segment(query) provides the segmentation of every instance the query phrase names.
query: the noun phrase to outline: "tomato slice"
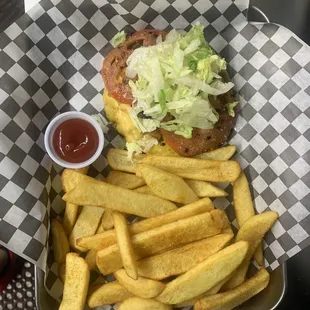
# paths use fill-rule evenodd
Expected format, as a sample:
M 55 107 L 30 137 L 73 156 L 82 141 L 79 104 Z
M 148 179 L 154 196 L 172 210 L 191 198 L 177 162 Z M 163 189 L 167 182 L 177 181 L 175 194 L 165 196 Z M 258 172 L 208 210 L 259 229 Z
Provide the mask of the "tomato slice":
M 127 38 L 125 42 L 118 48 L 114 48 L 106 57 L 103 64 L 102 72 L 102 76 L 106 87 L 110 95 L 115 99 L 120 102 L 128 104 L 132 104 L 134 98 L 133 98 L 130 86 L 129 87 L 128 83 L 130 79 L 126 77 L 125 72 L 126 66 L 126 62 L 128 58 L 135 48 L 142 46 L 150 46 L 156 44 L 156 38 L 161 34 L 164 40 L 166 35 L 165 31 L 149 29 L 145 29 L 137 32 Z

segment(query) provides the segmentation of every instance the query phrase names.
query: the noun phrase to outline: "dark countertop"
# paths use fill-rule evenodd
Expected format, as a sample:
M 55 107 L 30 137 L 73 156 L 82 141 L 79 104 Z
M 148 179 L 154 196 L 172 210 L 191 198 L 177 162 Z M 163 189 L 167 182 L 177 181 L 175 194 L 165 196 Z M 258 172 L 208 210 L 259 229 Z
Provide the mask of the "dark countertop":
M 310 308 L 310 247 L 307 247 L 287 262 L 287 273 L 288 281 L 286 294 L 282 302 L 277 309 L 280 310 L 305 310 Z M 24 5 L 22 0 L 0 0 L 0 31 L 2 31 L 11 23 L 24 13 Z

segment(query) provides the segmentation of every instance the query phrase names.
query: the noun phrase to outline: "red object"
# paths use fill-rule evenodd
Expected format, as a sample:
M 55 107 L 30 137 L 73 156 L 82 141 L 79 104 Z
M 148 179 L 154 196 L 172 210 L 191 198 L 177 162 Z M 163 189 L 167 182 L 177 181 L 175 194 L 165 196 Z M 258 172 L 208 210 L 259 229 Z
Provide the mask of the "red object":
M 82 119 L 68 119 L 59 125 L 56 129 L 52 138 L 53 142 L 53 146 L 58 156 L 64 160 L 71 163 L 80 163 L 85 161 L 91 158 L 95 153 L 98 147 L 99 141 L 98 133 L 92 124 Z
M 10 280 L 12 279 L 15 272 L 16 260 L 16 255 L 14 254 L 10 251 L 8 251 L 9 256 L 9 260 L 4 272 L 0 278 L 0 292 L 2 292 L 7 286 Z

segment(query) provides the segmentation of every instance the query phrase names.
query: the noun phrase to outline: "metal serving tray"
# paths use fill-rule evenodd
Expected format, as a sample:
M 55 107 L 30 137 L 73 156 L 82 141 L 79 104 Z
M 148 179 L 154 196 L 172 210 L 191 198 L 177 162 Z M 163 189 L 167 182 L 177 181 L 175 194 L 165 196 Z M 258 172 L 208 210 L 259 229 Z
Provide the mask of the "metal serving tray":
M 271 273 L 270 282 L 267 288 L 259 294 L 238 308 L 240 310 L 275 310 L 282 300 L 285 294 L 287 286 L 287 279 L 286 264 L 284 263 Z M 37 310 L 54 310 L 58 308 L 58 303 L 49 295 L 45 289 L 44 282 L 44 272 L 39 268 L 35 266 L 35 284 L 36 304 Z

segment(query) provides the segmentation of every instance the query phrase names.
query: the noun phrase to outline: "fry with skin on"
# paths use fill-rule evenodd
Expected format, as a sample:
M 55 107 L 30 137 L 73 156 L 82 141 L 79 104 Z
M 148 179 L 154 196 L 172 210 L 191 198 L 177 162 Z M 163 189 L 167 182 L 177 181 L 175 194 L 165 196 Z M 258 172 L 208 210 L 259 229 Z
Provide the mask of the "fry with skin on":
M 130 236 L 125 216 L 119 212 L 115 211 L 113 213 L 113 217 L 118 246 L 120 251 L 123 266 L 128 276 L 136 280 L 138 277 L 136 262 L 134 253 L 130 238 Z
M 108 230 L 113 229 L 114 225 L 113 216 L 113 211 L 111 209 L 105 208 L 105 211 L 102 218 L 102 223 L 101 223 L 104 230 Z
M 84 206 L 79 216 L 71 233 L 69 237 L 69 243 L 71 247 L 77 250 L 82 251 L 86 251 L 86 249 L 79 247 L 76 243 L 77 239 L 82 237 L 94 235 L 97 229 L 104 211 L 102 208 Z
M 260 214 L 254 216 L 247 220 L 241 227 L 236 237 L 236 242 L 243 240 L 249 242 L 249 249 L 245 258 L 242 263 L 235 272 L 231 279 L 223 286 L 223 290 L 227 290 L 232 289 L 238 286 L 244 282 L 250 261 L 257 247 L 262 240 L 265 234 L 274 224 L 278 218 L 278 213 L 273 211 L 267 211 Z
M 82 205 L 102 207 L 107 207 L 113 210 L 129 214 L 132 214 L 143 217 L 151 217 L 165 213 L 176 209 L 177 207 L 172 202 L 164 200 L 155 196 L 145 195 L 126 189 L 122 188 L 92 179 L 90 180 L 86 180 L 79 183 L 69 192 L 63 196 L 63 200 L 73 203 L 78 203 Z
M 143 298 L 153 298 L 157 296 L 164 288 L 165 284 L 158 281 L 146 278 L 140 276 L 135 280 L 134 280 L 130 277 L 129 277 L 124 269 L 119 269 L 118 271 L 114 272 L 114 275 L 118 282 L 126 288 L 129 292 L 138 297 Z
M 145 185 L 145 181 L 141 178 L 137 177 L 136 175 L 119 171 L 111 171 L 107 177 L 105 181 L 110 184 L 121 187 L 129 189 L 134 189 L 142 186 Z
M 157 227 L 196 215 L 213 210 L 214 208 L 212 201 L 208 198 L 203 198 L 193 203 L 177 209 L 168 213 L 134 223 L 128 226 L 129 231 L 131 236 L 133 235 L 157 228 Z M 116 243 L 116 239 L 115 230 L 109 230 L 101 234 L 95 235 L 88 237 L 84 237 L 77 240 L 77 245 L 86 249 L 93 249 L 97 250 L 105 248 Z
M 127 299 L 119 306 L 118 310 L 127 310 L 131 309 L 138 310 L 172 310 L 172 306 L 164 304 L 157 301 L 153 299 L 145 299 L 137 297 L 132 297 Z
M 85 260 L 87 264 L 90 271 L 96 270 L 97 267 L 96 262 L 96 257 L 97 251 L 95 250 L 90 250 L 89 252 L 88 250 L 87 256 L 86 254 Z
M 132 294 L 116 281 L 115 281 L 104 284 L 92 285 L 89 290 L 90 291 L 88 295 L 87 303 L 90 308 L 93 308 L 106 305 L 113 304 L 120 302 L 130 297 L 132 297 Z
M 223 227 L 223 222 L 226 218 L 223 210 L 215 210 L 213 211 L 197 215 L 155 228 L 151 230 L 132 236 L 131 240 L 136 258 L 137 259 L 146 257 L 168 249 L 218 234 L 219 234 Z M 122 264 L 119 247 L 117 244 L 115 244 L 97 252 L 96 261 L 98 267 L 101 273 L 104 275 L 111 273 L 121 268 Z M 223 219 L 220 219 L 220 214 L 222 214 Z
M 53 244 L 52 244 L 55 262 L 60 263 L 65 261 L 67 253 L 69 253 L 70 249 L 66 233 L 65 233 L 64 229 L 60 223 L 55 219 L 53 219 L 51 223 L 51 229 L 53 241 Z
M 187 204 L 194 202 L 198 200 L 198 198 L 194 192 L 186 182 L 180 177 L 157 168 L 148 165 L 138 164 L 137 168 L 141 174 L 146 183 L 155 195 L 165 199 L 180 203 Z
M 178 304 L 174 305 L 175 308 L 181 308 L 185 307 L 192 306 L 196 303 L 195 302 L 207 296 L 213 295 L 218 293 L 223 285 L 228 279 L 226 277 L 225 279 L 221 281 L 216 285 L 212 288 L 210 289 L 206 292 L 198 296 L 191 299 Z
M 177 304 L 195 297 L 207 291 L 232 274 L 237 267 L 241 264 L 248 250 L 248 243 L 244 241 L 240 241 L 223 249 L 217 253 L 211 256 L 185 273 L 168 283 L 167 283 L 165 288 L 156 298 L 156 300 L 169 304 Z
M 228 195 L 225 191 L 220 188 L 219 188 L 208 182 L 196 180 L 188 180 L 190 179 L 186 180 L 185 181 L 199 198 L 206 197 L 225 197 Z
M 260 292 L 267 287 L 270 278 L 269 274 L 265 269 L 261 269 L 252 277 L 239 286 L 229 291 L 222 293 L 205 297 L 197 301 L 194 306 L 194 310 L 231 310 L 240 305 Z
M 135 189 L 134 191 L 139 193 L 149 195 L 154 195 L 155 197 L 155 195 L 150 188 L 146 185 Z
M 249 186 L 246 176 L 242 170 L 237 180 L 233 184 L 233 202 L 236 218 L 240 228 L 247 220 L 255 215 L 255 213 Z M 254 257 L 257 262 L 261 267 L 264 263 L 262 243 L 260 244 L 254 253 Z
M 66 257 L 66 267 L 64 287 L 62 301 L 60 305 L 59 310 L 84 310 L 85 302 L 88 290 L 89 280 L 90 274 L 86 263 L 83 258 L 74 253 L 68 253 Z
M 58 269 L 58 275 L 60 279 L 64 284 L 65 280 L 65 272 L 66 266 L 65 261 L 64 263 L 60 263 Z
M 178 275 L 186 272 L 212 255 L 224 248 L 232 239 L 233 235 L 225 234 L 222 234 L 211 237 L 187 244 L 171 250 L 137 261 L 138 273 L 140 275 L 149 278 L 159 280 Z
M 142 159 L 140 163 L 150 165 L 179 176 L 183 178 L 199 180 L 213 182 L 231 182 L 235 181 L 238 177 L 240 173 L 240 166 L 238 162 L 234 161 L 203 160 L 199 159 L 182 157 L 160 156 L 152 155 L 148 155 Z
M 108 150 L 107 157 L 108 164 L 115 170 L 118 170 L 131 173 L 135 173 L 137 163 L 146 155 L 135 155 L 131 158 L 128 157 L 128 152 L 124 150 L 116 149 L 112 149 L 112 148 Z
M 78 212 L 78 205 L 73 204 L 69 203 L 66 203 L 65 211 L 63 221 L 63 226 L 68 236 L 70 234 L 75 224 L 77 218 Z M 72 184 L 68 177 L 64 176 L 68 173 L 66 171 L 63 178 L 62 176 L 62 180 L 63 188 L 66 191 L 72 189 Z M 77 169 L 74 171 L 83 175 L 87 174 L 89 166 L 83 168 Z M 64 169 L 68 171 L 70 170 L 68 169 Z
M 236 146 L 234 145 L 229 145 L 224 147 L 216 149 L 215 150 L 200 154 L 194 156 L 194 158 L 200 159 L 211 160 L 228 160 L 235 154 L 236 150 Z

